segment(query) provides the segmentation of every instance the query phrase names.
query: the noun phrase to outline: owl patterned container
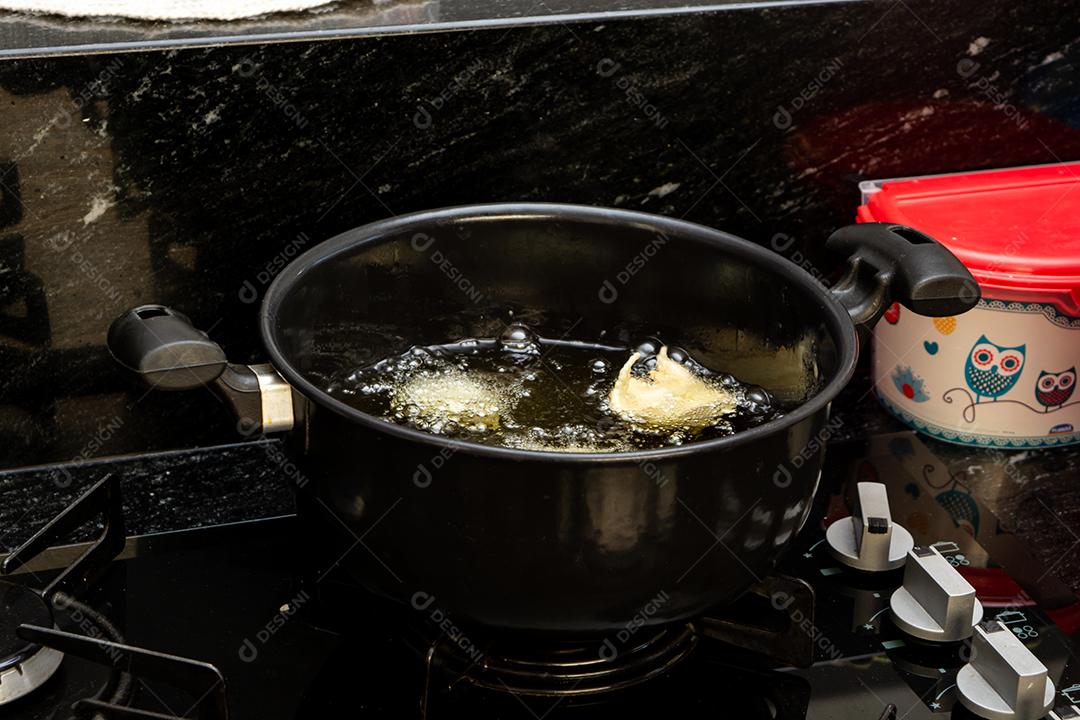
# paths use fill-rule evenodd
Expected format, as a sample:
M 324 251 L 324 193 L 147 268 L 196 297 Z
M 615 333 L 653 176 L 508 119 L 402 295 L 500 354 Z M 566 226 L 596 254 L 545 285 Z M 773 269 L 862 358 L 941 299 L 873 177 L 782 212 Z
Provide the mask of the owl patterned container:
M 1074 394 L 1080 362 L 1080 162 L 940 176 L 864 182 L 860 222 L 896 222 L 914 227 L 941 241 L 966 265 L 981 286 L 982 298 L 976 308 L 959 317 L 929 319 L 894 304 L 874 330 L 872 366 L 876 394 L 885 408 L 911 428 L 953 443 L 1002 448 L 1050 447 L 1080 442 L 1080 395 Z

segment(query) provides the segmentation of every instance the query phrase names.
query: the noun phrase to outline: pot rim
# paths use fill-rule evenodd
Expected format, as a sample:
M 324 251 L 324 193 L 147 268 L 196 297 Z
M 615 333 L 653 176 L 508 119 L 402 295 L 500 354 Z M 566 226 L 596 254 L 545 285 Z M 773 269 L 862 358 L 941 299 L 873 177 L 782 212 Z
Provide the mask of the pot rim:
M 312 247 L 293 260 L 272 282 L 259 309 L 259 330 L 273 367 L 298 391 L 314 403 L 373 430 L 403 439 L 442 449 L 496 459 L 547 462 L 557 464 L 603 464 L 668 460 L 700 452 L 725 450 L 785 431 L 826 408 L 853 376 L 859 350 L 855 327 L 843 306 L 810 273 L 780 255 L 734 235 L 699 224 L 644 212 L 562 203 L 493 203 L 450 207 L 391 217 L 348 230 Z M 781 417 L 730 436 L 664 448 L 624 452 L 576 453 L 516 449 L 439 436 L 392 423 L 349 406 L 318 388 L 291 365 L 275 339 L 277 311 L 282 302 L 311 269 L 357 247 L 381 242 L 414 226 L 418 230 L 459 220 L 478 219 L 571 220 L 629 224 L 654 230 L 689 241 L 721 248 L 789 281 L 793 285 L 820 300 L 820 307 L 837 346 L 838 366 L 832 377 L 811 399 Z

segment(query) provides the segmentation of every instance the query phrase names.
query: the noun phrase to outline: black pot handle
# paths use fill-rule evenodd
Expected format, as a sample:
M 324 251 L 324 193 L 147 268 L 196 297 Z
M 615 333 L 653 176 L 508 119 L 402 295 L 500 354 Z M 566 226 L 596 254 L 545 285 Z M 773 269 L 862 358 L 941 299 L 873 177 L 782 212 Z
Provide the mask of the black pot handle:
M 167 390 L 186 390 L 204 386 L 211 388 L 232 408 L 242 434 L 263 433 L 291 429 L 294 423 L 292 389 L 270 365 L 244 365 L 229 363 L 222 348 L 205 333 L 195 328 L 186 315 L 161 305 L 144 305 L 129 310 L 113 321 L 108 332 L 107 345 L 114 359 L 148 387 Z
M 934 317 L 959 315 L 974 307 L 980 298 L 980 287 L 964 265 L 945 247 L 929 236 L 906 226 L 887 223 L 862 223 L 841 228 L 832 234 L 826 243 L 826 250 L 847 258 L 847 270 L 844 276 L 831 290 L 832 295 L 846 308 L 858 332 L 861 341 L 865 341 L 873 327 L 894 301 L 899 302 L 917 314 Z

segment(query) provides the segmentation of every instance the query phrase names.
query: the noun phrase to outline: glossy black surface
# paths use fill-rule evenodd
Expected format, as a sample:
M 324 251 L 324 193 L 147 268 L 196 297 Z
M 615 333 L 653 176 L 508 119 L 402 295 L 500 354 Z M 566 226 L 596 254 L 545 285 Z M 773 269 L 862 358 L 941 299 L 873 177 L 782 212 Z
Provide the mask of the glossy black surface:
M 975 514 L 951 512 L 961 506 L 936 477 L 945 467 L 927 459 L 925 445 L 906 431 L 835 446 L 809 523 L 782 569 L 811 583 L 818 599 L 815 618 L 775 616 L 815 635 L 816 664 L 806 669 L 785 668 L 703 638 L 692 656 L 655 681 L 612 695 L 562 700 L 483 691 L 449 673 L 445 649 L 436 651 L 431 673 L 424 659 L 433 642 L 465 638 L 466 646 L 487 650 L 491 638 L 452 615 L 438 602 L 397 605 L 365 595 L 342 565 L 319 577 L 299 570 L 292 519 L 157 536 L 129 542 L 129 559 L 117 562 L 91 600 L 121 627 L 128 642 L 215 663 L 225 674 L 233 718 L 354 717 L 419 718 L 421 701 L 427 700 L 428 717 L 626 717 L 636 709 L 677 709 L 684 718 L 714 717 L 726 710 L 750 718 L 880 718 L 887 704 L 896 705 L 898 717 L 925 718 L 948 716 L 955 703 L 952 677 L 968 656 L 964 643 L 934 648 L 907 640 L 893 627 L 884 608 L 902 573 L 867 578 L 837 567 L 820 544 L 823 526 L 848 512 L 848 495 L 855 481 L 874 479 L 887 482 L 894 518 L 911 529 L 917 542 L 936 545 L 976 587 L 991 616 L 1000 617 L 1048 667 L 1059 690 L 1059 707 L 1075 691 L 1080 675 L 1075 653 L 1079 617 L 1076 596 L 978 501 L 971 501 Z M 15 718 L 48 718 L 54 706 L 92 688 L 88 667 L 69 658 L 52 682 L 6 715 Z M 193 701 L 154 683 L 137 689 L 136 705 L 153 711 L 182 713 Z M 50 570 L 37 568 L 40 580 L 47 580 Z M 28 575 L 15 578 L 33 584 L 39 581 Z M 350 552 L 368 552 L 358 544 Z
M 826 423 L 824 409 L 793 426 L 788 434 L 766 435 L 752 443 L 642 463 L 624 459 L 576 466 L 515 457 L 494 458 L 458 451 L 439 468 L 442 455 L 436 450 L 424 457 L 433 480 L 417 482 L 419 449 L 414 443 L 358 429 L 325 409 L 310 418 L 311 446 L 303 467 L 309 481 L 299 507 L 308 523 L 306 536 L 320 541 L 322 556 L 339 554 L 360 535 L 373 552 L 352 554 L 344 560 L 373 590 L 406 600 L 418 592 L 431 593 L 462 619 L 497 627 L 596 633 L 621 627 L 654 595 L 653 577 L 672 598 L 648 620 L 649 624 L 686 618 L 738 594 L 772 567 L 805 517 L 815 486 L 821 451 L 809 452 L 804 464 L 779 486 L 772 486 L 775 466 L 762 458 L 785 456 L 819 433 Z M 695 562 L 721 535 L 730 550 L 716 550 L 706 563 Z M 355 458 L 369 458 L 360 467 Z

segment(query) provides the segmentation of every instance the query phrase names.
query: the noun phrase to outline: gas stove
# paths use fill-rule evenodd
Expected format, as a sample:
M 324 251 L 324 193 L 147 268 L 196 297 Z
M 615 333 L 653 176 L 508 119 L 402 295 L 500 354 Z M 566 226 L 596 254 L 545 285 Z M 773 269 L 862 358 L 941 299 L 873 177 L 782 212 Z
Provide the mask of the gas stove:
M 314 571 L 293 516 L 125 539 L 116 480 L 107 477 L 6 560 L 0 597 L 0 715 L 15 718 L 115 717 L 286 718 L 330 717 L 385 718 L 532 718 L 640 716 L 654 711 L 666 717 L 823 718 L 1075 718 L 1080 700 L 1080 600 L 1048 571 L 955 479 L 918 437 L 902 432 L 833 445 L 810 518 L 781 567 L 735 604 L 679 627 L 650 628 L 647 609 L 613 637 L 594 639 L 496 637 L 461 624 L 439 607 L 437 598 L 420 595 L 404 606 L 373 596 L 333 563 Z M 103 530 L 94 543 L 58 546 L 61 536 L 96 519 Z

